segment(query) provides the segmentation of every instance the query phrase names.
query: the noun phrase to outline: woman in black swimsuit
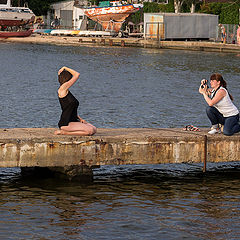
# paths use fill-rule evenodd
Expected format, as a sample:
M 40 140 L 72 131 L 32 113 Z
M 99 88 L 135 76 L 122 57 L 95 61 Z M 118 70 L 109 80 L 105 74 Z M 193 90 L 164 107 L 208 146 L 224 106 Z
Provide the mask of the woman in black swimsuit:
M 84 120 L 77 115 L 77 110 L 79 103 L 77 99 L 73 96 L 69 89 L 77 80 L 81 74 L 74 70 L 67 67 L 62 67 L 58 72 L 58 80 L 60 84 L 58 91 L 59 101 L 61 106 L 62 112 L 60 120 L 58 124 L 60 130 L 56 130 L 55 133 L 57 135 L 76 135 L 85 136 L 92 135 L 96 133 L 96 127 L 89 123 Z

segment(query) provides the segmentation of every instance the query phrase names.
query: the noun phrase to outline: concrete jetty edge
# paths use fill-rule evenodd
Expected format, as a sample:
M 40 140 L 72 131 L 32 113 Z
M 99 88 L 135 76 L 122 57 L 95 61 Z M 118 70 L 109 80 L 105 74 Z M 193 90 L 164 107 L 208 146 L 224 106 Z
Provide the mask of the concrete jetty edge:
M 0 167 L 61 167 L 77 165 L 92 167 L 92 166 L 111 165 L 146 164 L 185 163 L 221 162 L 240 161 L 240 133 L 229 137 L 222 134 L 211 135 L 207 134 L 207 129 L 203 129 L 199 132 L 184 131 L 179 128 L 135 128 L 107 129 L 99 128 L 97 133 L 93 136 L 79 137 L 81 136 L 73 136 L 53 135 L 55 128 L 14 128 L 10 129 L 0 129 Z
M 217 52 L 240 53 L 240 45 L 234 44 L 225 44 L 217 42 L 209 41 L 159 41 L 150 39 L 136 38 L 121 38 L 113 37 L 115 38 L 105 37 L 88 37 L 66 36 L 60 36 L 44 35 L 34 34 L 29 37 L 21 38 L 14 38 L 0 39 L 0 42 L 13 42 L 35 44 L 48 44 L 61 45 L 84 46 L 93 46 L 97 47 L 102 46 L 109 46 L 130 47 L 153 48 L 168 49 L 189 50 L 198 51 Z

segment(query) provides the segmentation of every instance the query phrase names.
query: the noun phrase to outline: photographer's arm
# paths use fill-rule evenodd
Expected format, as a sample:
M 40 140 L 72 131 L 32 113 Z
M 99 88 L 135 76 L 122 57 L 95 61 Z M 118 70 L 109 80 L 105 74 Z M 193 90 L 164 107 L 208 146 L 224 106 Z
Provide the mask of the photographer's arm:
M 217 103 L 224 97 L 226 96 L 226 92 L 222 89 L 218 90 L 216 94 L 212 100 L 208 95 L 207 91 L 203 89 L 203 90 L 201 93 L 199 89 L 199 91 L 203 96 L 205 100 L 209 106 L 212 106 Z

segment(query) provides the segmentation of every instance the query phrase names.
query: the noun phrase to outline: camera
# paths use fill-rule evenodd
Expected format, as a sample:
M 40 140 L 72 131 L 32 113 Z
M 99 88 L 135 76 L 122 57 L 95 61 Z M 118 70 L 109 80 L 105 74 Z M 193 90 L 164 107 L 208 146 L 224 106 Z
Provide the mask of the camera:
M 205 79 L 201 80 L 204 82 L 201 84 L 201 88 L 204 88 L 207 84 L 208 81 Z

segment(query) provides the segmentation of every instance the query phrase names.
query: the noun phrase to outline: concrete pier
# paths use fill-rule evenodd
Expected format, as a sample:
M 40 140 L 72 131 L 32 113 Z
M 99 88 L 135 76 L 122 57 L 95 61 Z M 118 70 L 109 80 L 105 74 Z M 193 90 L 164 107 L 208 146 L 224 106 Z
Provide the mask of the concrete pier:
M 0 167 L 51 167 L 84 166 L 91 167 L 103 165 L 145 164 L 185 163 L 223 162 L 240 161 L 240 133 L 229 137 L 222 134 L 210 135 L 207 134 L 207 129 L 203 129 L 199 132 L 184 131 L 181 129 L 152 129 L 148 128 L 122 129 L 98 129 L 97 135 L 87 137 L 55 135 L 53 133 L 55 129 L 51 128 L 42 129 L 40 128 L 19 128 L 17 129 L 0 129 Z

